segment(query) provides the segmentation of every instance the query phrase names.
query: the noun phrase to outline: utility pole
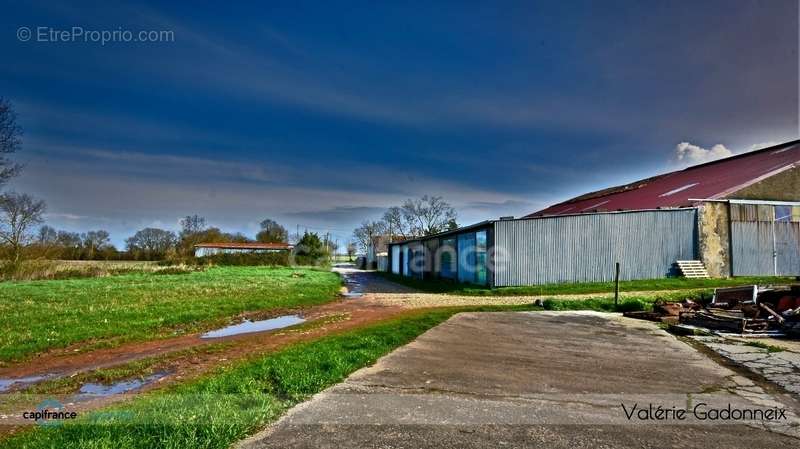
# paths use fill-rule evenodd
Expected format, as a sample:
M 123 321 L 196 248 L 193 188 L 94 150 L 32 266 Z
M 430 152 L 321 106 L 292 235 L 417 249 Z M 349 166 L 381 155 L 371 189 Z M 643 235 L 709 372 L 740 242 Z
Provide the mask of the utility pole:
M 615 268 L 615 281 L 614 300 L 615 308 L 618 304 L 619 296 L 619 285 L 620 267 L 620 263 L 616 261 Z

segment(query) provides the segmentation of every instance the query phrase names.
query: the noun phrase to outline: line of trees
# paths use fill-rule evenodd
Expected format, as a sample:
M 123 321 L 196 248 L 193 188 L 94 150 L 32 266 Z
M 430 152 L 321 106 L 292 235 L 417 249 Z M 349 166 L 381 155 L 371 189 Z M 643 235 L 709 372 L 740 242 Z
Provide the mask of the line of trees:
M 110 234 L 104 230 L 95 230 L 82 233 L 59 230 L 47 225 L 42 225 L 34 235 L 31 231 L 31 225 L 42 223 L 41 214 L 31 212 L 35 207 L 31 204 L 32 198 L 27 198 L 14 202 L 18 207 L 6 211 L 6 206 L 12 203 L 3 203 L 0 197 L 0 222 L 15 222 L 10 240 L 3 239 L 11 253 L 18 255 L 7 259 L 19 261 L 24 255 L 35 258 L 71 260 L 142 260 L 189 259 L 194 257 L 194 245 L 202 243 L 239 243 L 262 242 L 268 243 L 287 242 L 289 235 L 285 228 L 273 220 L 267 219 L 261 222 L 261 229 L 254 240 L 241 233 L 232 233 L 224 232 L 218 228 L 206 226 L 206 219 L 198 215 L 187 216 L 180 220 L 181 229 L 178 233 L 164 229 L 149 227 L 137 231 L 130 237 L 125 240 L 125 249 L 119 250 L 111 243 Z M 21 215 L 27 216 L 28 226 L 18 217 Z M 29 211 L 23 214 L 17 211 L 21 208 Z M 13 250 L 18 246 L 20 251 Z M 40 210 L 44 210 L 43 202 Z
M 124 257 L 111 243 L 109 233 L 104 230 L 95 230 L 81 233 L 59 230 L 47 225 L 40 227 L 30 248 L 33 255 L 44 258 L 72 260 L 115 260 Z
M 353 235 L 355 242 L 361 250 L 365 252 L 375 237 L 385 235 L 390 242 L 431 235 L 458 228 L 456 210 L 440 196 L 430 196 L 426 195 L 416 199 L 408 199 L 400 206 L 389 207 L 380 220 L 365 220 L 359 227 L 355 229 Z

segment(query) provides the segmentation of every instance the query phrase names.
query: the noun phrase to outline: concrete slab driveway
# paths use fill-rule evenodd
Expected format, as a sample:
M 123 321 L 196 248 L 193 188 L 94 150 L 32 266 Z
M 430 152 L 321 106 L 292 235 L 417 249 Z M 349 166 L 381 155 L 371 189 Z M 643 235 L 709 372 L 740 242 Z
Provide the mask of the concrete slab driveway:
M 587 447 L 693 447 L 704 448 L 727 447 L 800 447 L 794 400 L 775 391 L 767 391 L 649 323 L 589 312 L 465 313 L 456 316 L 407 345 L 296 408 L 270 428 L 240 445 L 249 448 L 294 448 L 551 447 L 564 448 Z M 771 410 L 775 419 L 740 420 L 719 418 L 720 409 L 737 410 Z M 678 409 L 688 412 L 680 420 Z

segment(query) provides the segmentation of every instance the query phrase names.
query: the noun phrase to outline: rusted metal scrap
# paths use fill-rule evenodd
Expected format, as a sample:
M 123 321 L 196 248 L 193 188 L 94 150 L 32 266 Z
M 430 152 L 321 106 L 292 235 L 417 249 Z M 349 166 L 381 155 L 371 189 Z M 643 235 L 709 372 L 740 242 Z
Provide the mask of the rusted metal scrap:
M 681 302 L 670 302 L 659 300 L 654 303 L 652 311 L 640 311 L 624 312 L 623 316 L 651 321 L 660 322 L 673 323 L 677 322 L 679 317 L 682 312 L 702 309 L 701 305 L 691 300 L 687 299 Z
M 800 336 L 800 285 L 780 286 L 760 286 L 753 285 L 749 286 L 716 289 L 711 303 L 705 306 L 687 299 L 681 302 L 656 301 L 652 311 L 623 313 L 628 317 L 660 322 L 679 323 L 715 331 L 749 334 L 781 332 L 790 335 Z

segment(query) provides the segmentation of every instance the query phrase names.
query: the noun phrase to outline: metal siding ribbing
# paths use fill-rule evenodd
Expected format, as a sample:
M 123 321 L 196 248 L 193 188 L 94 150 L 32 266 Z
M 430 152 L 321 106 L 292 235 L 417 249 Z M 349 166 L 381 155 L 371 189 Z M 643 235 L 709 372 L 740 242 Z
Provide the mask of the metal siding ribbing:
M 409 246 L 406 244 L 401 246 L 402 257 L 401 270 L 402 275 L 406 276 L 410 276 L 409 269 Z
M 390 257 L 391 259 L 390 266 L 391 264 L 391 272 L 395 274 L 400 274 L 400 260 L 399 262 L 400 247 L 395 245 L 391 247 Z
M 800 223 L 794 222 L 780 222 L 776 223 L 777 259 L 778 275 L 800 275 Z
M 423 243 L 416 242 L 409 244 L 409 275 L 419 279 L 423 279 L 425 264 L 425 249 Z
M 800 275 L 800 223 L 792 222 L 780 222 L 753 221 L 749 222 L 731 222 L 732 238 L 733 274 L 737 276 L 748 275 L 775 275 L 777 261 L 777 275 Z M 777 252 L 777 260 L 773 255 Z
M 766 222 L 751 221 L 751 222 L 731 222 L 733 276 L 749 275 L 770 275 L 774 274 L 772 223 Z
M 696 210 L 645 211 L 629 213 L 593 214 L 520 220 L 499 221 L 495 223 L 495 286 L 533 285 L 564 282 L 613 280 L 615 262 L 621 262 L 621 279 L 637 279 L 660 278 L 669 274 L 675 261 L 695 258 L 696 227 Z

